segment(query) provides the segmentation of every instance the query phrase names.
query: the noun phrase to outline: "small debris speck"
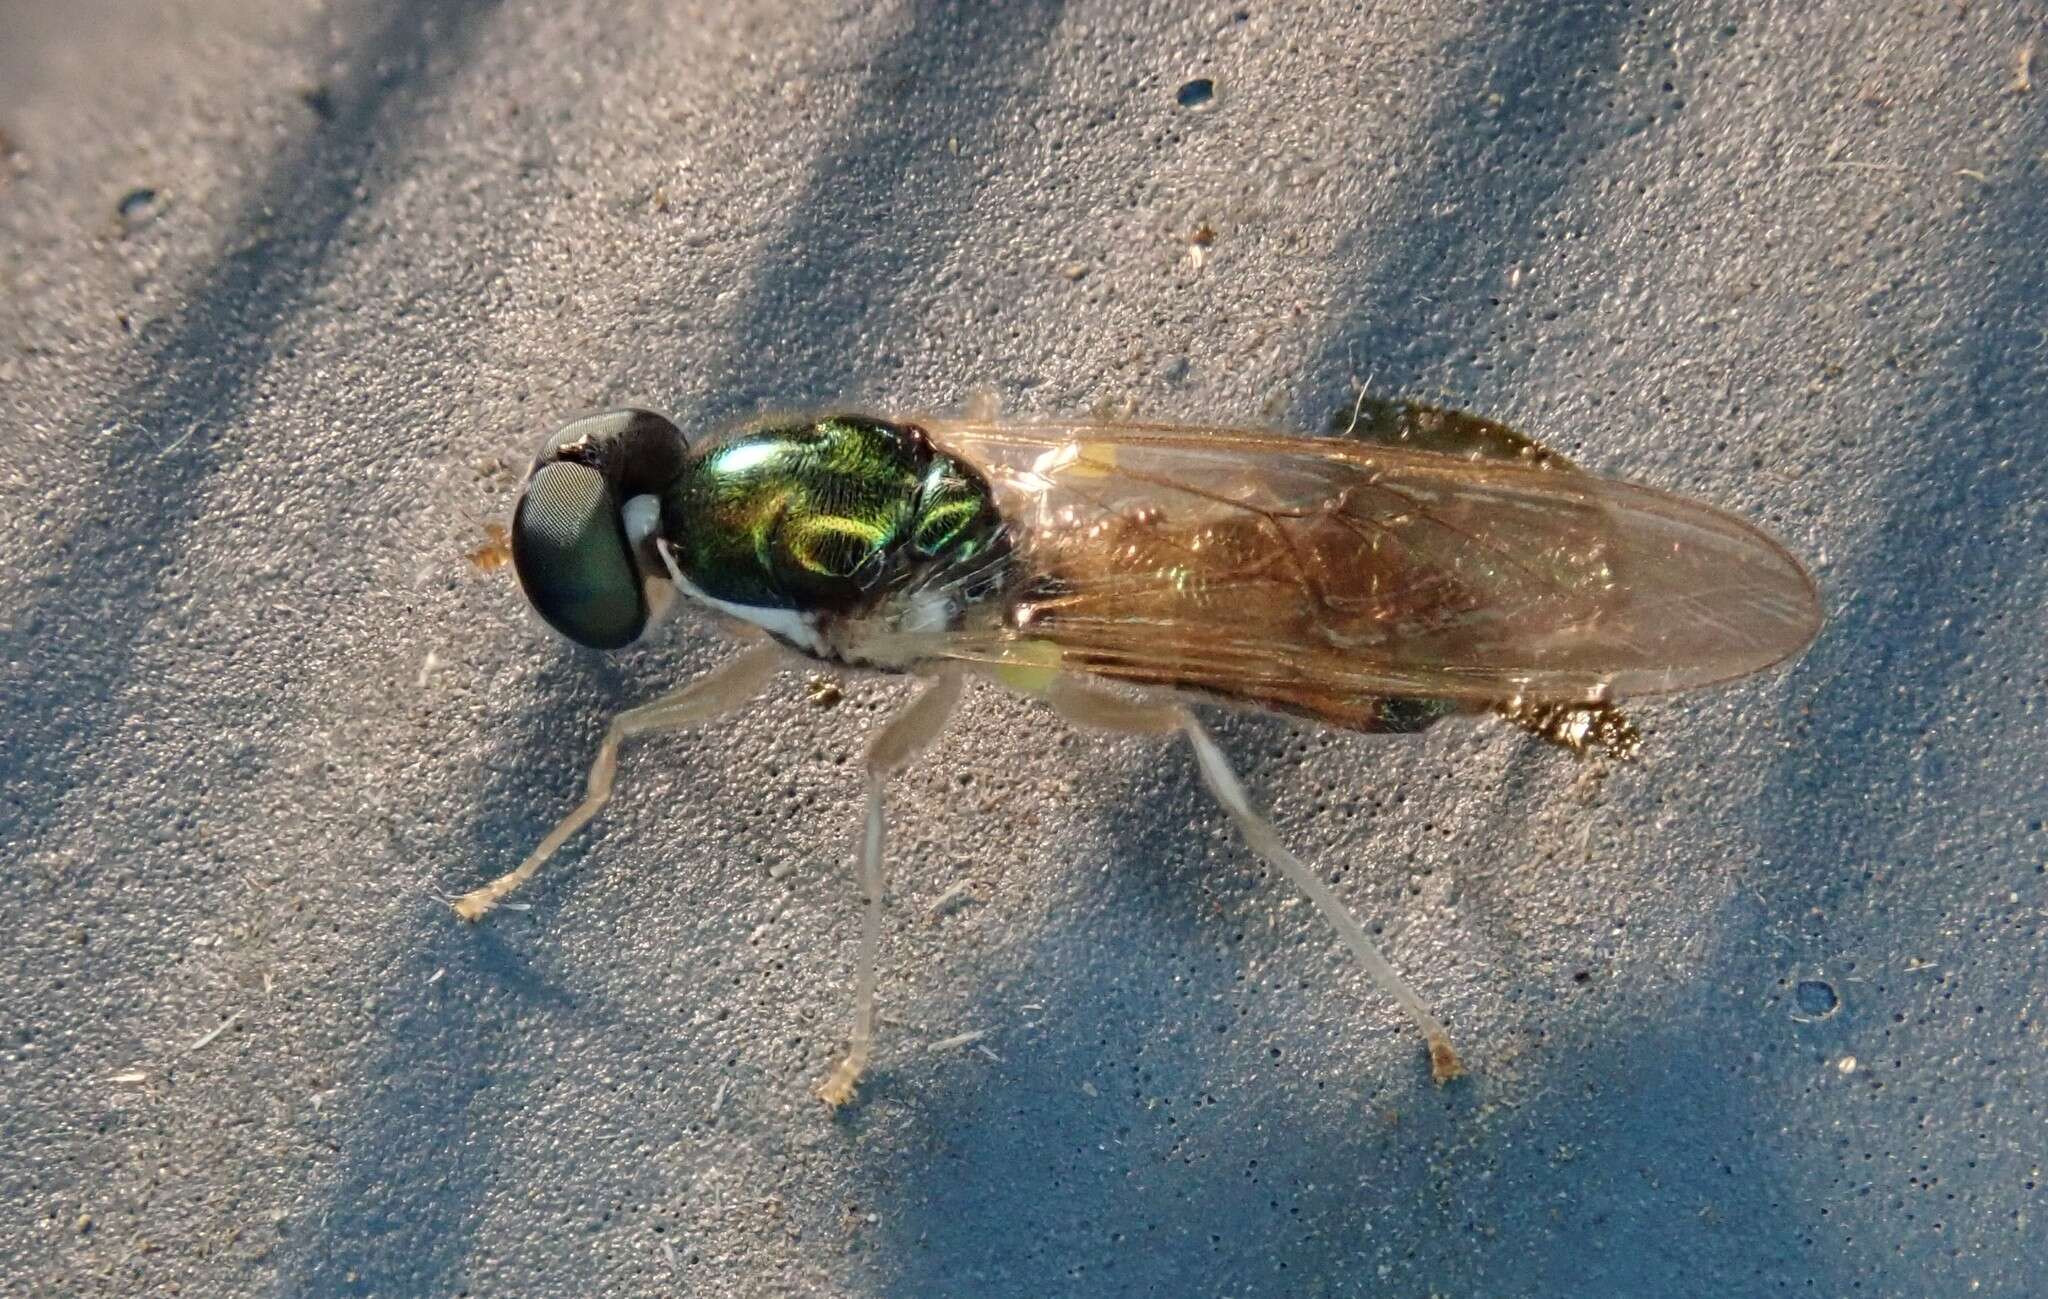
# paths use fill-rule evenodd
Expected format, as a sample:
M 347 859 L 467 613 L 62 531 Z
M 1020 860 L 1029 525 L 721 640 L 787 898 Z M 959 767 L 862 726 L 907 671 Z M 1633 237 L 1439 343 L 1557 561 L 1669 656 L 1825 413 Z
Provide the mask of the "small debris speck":
M 962 896 L 971 892 L 977 887 L 977 881 L 970 878 L 957 881 L 949 887 L 927 907 L 926 917 L 930 919 L 938 917 L 945 909 Z
M 185 1048 L 186 1052 L 198 1051 L 211 1044 L 241 1020 L 243 1012 L 237 1011 L 230 1015 L 219 1024 L 196 1039 Z
M 806 682 L 806 695 L 812 705 L 822 710 L 828 710 L 838 705 L 844 698 L 843 689 L 835 679 L 821 675 L 813 675 Z
M 1206 107 L 1214 100 L 1215 88 L 1213 80 L 1205 77 L 1193 79 L 1182 85 L 1176 95 L 1176 101 L 1182 108 L 1199 109 Z
M 126 231 L 133 231 L 147 224 L 161 211 L 162 205 L 158 191 L 151 187 L 141 186 L 127 191 L 117 202 L 117 215 Z

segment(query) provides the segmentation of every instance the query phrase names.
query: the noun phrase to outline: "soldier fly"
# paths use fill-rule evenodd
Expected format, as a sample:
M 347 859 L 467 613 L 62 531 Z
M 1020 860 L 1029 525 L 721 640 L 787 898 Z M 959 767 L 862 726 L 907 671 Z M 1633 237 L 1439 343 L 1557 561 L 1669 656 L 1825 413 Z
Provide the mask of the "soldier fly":
M 609 800 L 624 740 L 693 725 L 740 708 L 782 668 L 805 662 L 924 678 L 924 691 L 874 735 L 866 754 L 866 810 L 855 870 L 864 905 L 849 1048 L 817 1091 L 833 1107 L 850 1100 L 872 1057 L 884 886 L 884 783 L 937 737 L 973 676 L 1041 700 L 1069 722 L 1113 732 L 1185 737 L 1204 783 L 1255 853 L 1299 888 L 1423 1034 L 1438 1082 L 1463 1072 L 1446 1030 L 1321 877 L 1281 842 L 1190 705 L 1230 704 L 1359 732 L 1416 732 L 1449 715 L 1497 713 L 1566 748 L 1626 750 L 1635 738 L 1616 701 L 1725 683 L 1787 661 L 1816 636 L 1822 617 L 1813 580 L 1775 539 L 1728 513 L 1654 489 L 1595 476 L 1509 428 L 1467 414 L 1362 396 L 1342 436 L 1310 437 L 1170 423 L 882 417 L 848 412 L 763 418 L 694 440 L 656 412 L 622 408 L 574 419 L 545 441 L 517 504 L 509 536 L 517 579 L 538 615 L 571 641 L 606 650 L 634 644 L 677 603 L 711 616 L 747 643 L 729 662 L 664 697 L 616 716 L 596 754 L 585 798 L 516 869 L 453 903 L 473 922 L 522 885 Z

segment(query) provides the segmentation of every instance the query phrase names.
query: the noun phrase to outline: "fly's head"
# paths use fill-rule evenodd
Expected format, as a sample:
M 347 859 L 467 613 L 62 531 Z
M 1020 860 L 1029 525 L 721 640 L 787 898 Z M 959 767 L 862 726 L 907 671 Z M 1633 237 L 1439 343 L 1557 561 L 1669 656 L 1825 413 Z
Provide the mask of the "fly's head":
M 684 435 L 669 419 L 650 411 L 623 407 L 573 419 L 545 439 L 515 508 L 511 531 L 512 560 L 523 592 L 544 621 L 570 639 L 591 648 L 616 649 L 632 643 L 650 627 L 668 589 L 666 568 L 656 545 L 661 533 L 661 492 L 682 470 L 689 451 Z

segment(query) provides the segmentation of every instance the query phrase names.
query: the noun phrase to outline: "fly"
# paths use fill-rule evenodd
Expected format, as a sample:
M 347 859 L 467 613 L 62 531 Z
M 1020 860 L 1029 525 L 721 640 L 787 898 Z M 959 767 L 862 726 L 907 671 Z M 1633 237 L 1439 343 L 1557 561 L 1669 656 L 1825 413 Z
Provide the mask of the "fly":
M 663 415 L 631 408 L 576 418 L 545 441 L 514 512 L 509 545 L 521 588 L 542 618 L 572 641 L 604 650 L 632 645 L 679 602 L 724 623 L 746 646 L 717 670 L 613 720 L 591 767 L 586 797 L 516 869 L 453 903 L 463 920 L 477 921 L 527 880 L 610 799 L 623 741 L 702 723 L 745 706 L 779 670 L 809 661 L 923 678 L 926 687 L 867 746 L 865 819 L 855 865 L 864 904 L 849 1047 L 817 1091 L 833 1107 L 849 1101 L 872 1056 L 884 879 L 884 784 L 936 739 L 972 676 L 1041 700 L 1069 722 L 1117 733 L 1185 737 L 1205 785 L 1258 856 L 1297 886 L 1424 1036 L 1437 1082 L 1463 1072 L 1446 1030 L 1321 877 L 1281 842 L 1190 705 L 1217 702 L 1360 732 L 1417 732 L 1451 715 L 1497 714 L 1562 747 L 1625 752 L 1636 740 L 1616 701 L 1725 683 L 1782 663 L 1808 646 L 1822 620 L 1814 582 L 1777 541 L 1731 514 L 1653 489 L 1594 476 L 1507 427 L 1460 413 L 1363 397 L 1338 436 L 1311 438 L 1165 423 L 882 418 L 853 413 L 763 419 L 693 441 Z

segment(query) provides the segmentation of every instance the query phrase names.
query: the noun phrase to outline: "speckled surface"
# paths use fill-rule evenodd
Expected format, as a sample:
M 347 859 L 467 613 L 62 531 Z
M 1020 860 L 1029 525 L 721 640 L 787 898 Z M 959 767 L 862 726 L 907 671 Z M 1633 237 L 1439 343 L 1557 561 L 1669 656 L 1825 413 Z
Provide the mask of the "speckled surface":
M 2041 425 L 2048 396 L 2048 88 L 2023 88 L 2022 51 L 2048 42 L 2038 5 L 1192 4 L 327 4 L 27 5 L 0 9 L 0 913 L 0 1290 L 41 1295 L 2019 1295 L 2045 1292 L 2047 488 Z M 716 660 L 701 630 L 610 661 L 565 650 L 465 555 L 508 507 L 527 448 L 565 412 L 636 399 L 702 424 L 771 404 L 955 405 L 983 386 L 1025 414 L 1131 399 L 1152 414 L 1314 426 L 1364 380 L 1512 420 L 1595 468 L 1699 495 L 1777 528 L 1820 576 L 1832 623 L 1795 669 L 1698 699 L 1642 707 L 1643 758 L 1601 780 L 1501 727 L 1374 741 L 1228 718 L 1219 733 L 1294 845 L 1324 869 L 1452 1024 L 1475 1074 L 1439 1091 L 1411 1035 L 1303 908 L 1253 871 L 1176 746 L 1080 738 L 1032 708 L 981 690 L 929 762 L 899 782 L 881 1069 L 858 1110 L 834 1120 L 808 1094 L 841 1042 L 857 910 L 847 876 L 861 739 L 906 688 L 865 682 L 827 712 L 792 677 L 742 721 L 633 750 L 614 810 L 516 912 L 464 929 L 440 900 L 509 867 L 567 806 L 606 714 Z

